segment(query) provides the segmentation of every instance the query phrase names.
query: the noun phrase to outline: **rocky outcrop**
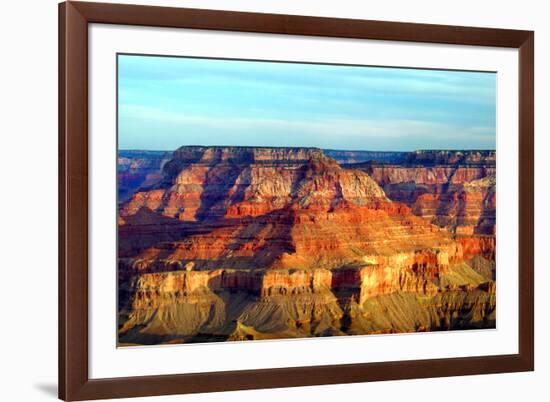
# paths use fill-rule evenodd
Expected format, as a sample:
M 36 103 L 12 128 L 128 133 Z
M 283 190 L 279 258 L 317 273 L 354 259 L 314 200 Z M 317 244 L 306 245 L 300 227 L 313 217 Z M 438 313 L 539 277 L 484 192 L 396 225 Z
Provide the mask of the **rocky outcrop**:
M 379 184 L 390 200 L 406 203 L 416 215 L 424 217 L 436 224 L 462 234 L 492 234 L 495 229 L 495 191 L 496 153 L 492 151 L 431 151 L 397 152 L 321 150 L 308 148 L 214 147 L 181 147 L 175 153 L 162 151 L 119 151 L 119 170 L 118 175 L 119 201 L 125 202 L 135 193 L 134 197 L 121 214 L 135 214 L 141 206 L 184 221 L 196 221 L 211 217 L 217 219 L 226 213 L 235 216 L 246 215 L 259 216 L 286 205 L 292 185 L 302 173 L 297 167 L 315 156 L 325 155 L 348 168 L 364 170 Z
M 238 150 L 228 164 L 229 152 L 222 148 L 218 154 L 210 153 L 203 157 L 183 152 L 185 160 L 175 159 L 166 165 L 165 180 L 172 176 L 172 185 L 167 188 L 137 193 L 121 210 L 121 218 L 126 221 L 143 208 L 159 215 L 159 219 L 169 218 L 182 221 L 216 222 L 204 233 L 190 235 L 180 240 L 160 243 L 144 250 L 132 259 L 122 261 L 121 269 L 147 272 L 172 269 L 173 264 L 192 262 L 200 269 L 235 268 L 333 268 L 345 264 L 361 262 L 367 255 L 388 255 L 425 248 L 447 247 L 452 241 L 449 235 L 412 214 L 407 206 L 388 200 L 380 187 L 363 171 L 343 168 L 317 150 L 294 150 L 286 158 L 280 149 L 269 159 L 264 153 L 254 154 Z M 198 169 L 204 172 L 192 186 L 181 190 L 182 177 L 186 178 Z M 229 176 L 221 171 L 235 170 L 235 180 L 223 181 Z M 172 174 L 174 164 L 183 169 L 177 174 Z M 209 192 L 210 198 L 193 194 Z M 189 200 L 198 200 L 199 204 L 186 203 Z M 208 162 L 198 164 L 187 160 Z M 264 162 L 253 163 L 258 158 Z
M 494 326 L 494 235 L 455 229 L 473 225 L 477 229 L 483 213 L 473 224 L 473 208 L 465 208 L 459 224 L 435 222 L 439 214 L 418 213 L 415 204 L 394 201 L 378 183 L 371 164 L 342 165 L 316 148 L 182 147 L 163 165 L 161 177 L 153 186 L 139 190 L 119 208 L 119 339 L 122 344 L 146 344 L 256 339 L 477 328 Z M 474 173 L 458 173 L 456 179 L 464 192 L 471 191 L 476 198 L 482 188 L 495 186 L 486 178 L 459 181 L 477 177 Z M 447 173 L 436 180 L 452 181 L 451 167 Z M 474 154 L 461 158 L 482 165 Z M 443 156 L 430 158 L 434 170 Z
M 476 234 L 495 234 L 496 188 L 496 155 L 494 151 L 417 151 L 408 154 L 400 164 L 372 162 L 349 166 L 366 171 L 384 190 L 390 199 L 406 203 L 416 215 L 424 217 L 433 223 L 459 234 L 469 235 Z
M 172 160 L 165 164 L 162 173 L 163 179 L 156 189 L 144 192 L 137 192 L 121 211 L 122 216 L 135 214 L 140 208 L 145 207 L 163 215 L 185 221 L 206 220 L 216 220 L 224 217 L 228 209 L 242 203 L 241 208 L 245 214 L 260 215 L 288 204 L 293 187 L 303 174 L 301 167 L 310 160 L 324 158 L 321 150 L 308 148 L 260 148 L 238 147 L 182 147 L 174 152 Z M 157 197 L 161 200 L 158 204 Z
M 172 152 L 158 151 L 142 151 L 120 150 L 118 154 L 117 172 L 118 198 L 119 202 L 126 202 L 139 188 L 148 188 L 159 182 L 162 177 L 161 172 L 164 164 L 172 158 Z
M 372 266 L 326 270 L 226 271 L 178 271 L 144 274 L 136 277 L 126 284 L 125 292 L 131 296 L 127 305 L 121 310 L 120 339 L 123 344 L 153 344 L 167 342 L 196 342 L 218 340 L 237 340 L 375 333 L 408 332 L 472 327 L 476 328 L 491 327 L 495 319 L 495 286 L 466 265 L 452 264 L 421 269 L 384 266 Z

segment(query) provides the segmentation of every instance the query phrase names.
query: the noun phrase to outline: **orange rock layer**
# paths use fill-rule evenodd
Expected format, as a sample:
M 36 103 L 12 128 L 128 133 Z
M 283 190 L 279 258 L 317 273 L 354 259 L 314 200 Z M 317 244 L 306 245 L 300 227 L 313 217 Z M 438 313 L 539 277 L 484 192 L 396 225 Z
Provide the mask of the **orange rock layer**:
M 433 223 L 459 234 L 469 235 L 476 234 L 494 234 L 496 218 L 496 160 L 494 152 L 471 151 L 464 153 L 457 153 L 437 151 L 421 151 L 413 153 L 401 164 L 382 163 L 367 163 L 357 164 L 356 167 L 366 171 L 384 190 L 390 199 L 403 202 L 410 206 L 414 214 L 425 218 Z
M 317 149 L 222 147 L 181 147 L 163 167 L 162 179 L 150 189 L 138 192 L 120 207 L 119 240 L 120 334 L 126 343 L 184 342 L 206 334 L 227 339 L 263 339 L 267 337 L 313 336 L 447 328 L 486 327 L 494 324 L 494 286 L 490 275 L 495 253 L 494 235 L 479 235 L 494 232 L 494 181 L 474 169 L 453 169 L 391 172 L 351 166 L 343 167 Z M 394 202 L 377 182 L 412 179 L 417 174 L 418 185 L 444 186 L 446 191 L 418 194 L 412 201 Z M 387 302 L 393 318 L 381 319 L 376 310 Z M 454 320 L 459 312 L 469 312 L 464 322 Z M 452 158 L 448 155 L 422 155 L 417 158 Z M 484 162 L 476 155 L 467 155 L 475 164 Z

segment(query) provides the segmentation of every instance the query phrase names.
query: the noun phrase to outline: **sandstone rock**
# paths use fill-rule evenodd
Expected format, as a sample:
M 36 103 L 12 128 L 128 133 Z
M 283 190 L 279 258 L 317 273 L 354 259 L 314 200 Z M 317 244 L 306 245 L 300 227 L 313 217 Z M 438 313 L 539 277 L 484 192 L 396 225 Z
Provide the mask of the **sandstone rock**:
M 349 165 L 366 171 L 382 187 L 390 199 L 403 202 L 410 206 L 414 214 L 424 217 L 433 223 L 459 234 L 469 235 L 476 234 L 495 234 L 496 184 L 496 156 L 494 151 L 418 151 L 408 154 L 400 164 L 381 163 L 377 162 Z
M 376 166 L 372 163 L 342 166 L 317 148 L 181 147 L 163 166 L 161 179 L 148 188 L 141 189 L 119 207 L 119 339 L 122 344 L 150 344 L 423 331 L 446 329 L 488 328 L 495 326 L 494 233 L 495 182 L 491 172 L 492 154 L 481 152 L 426 152 L 391 156 L 393 162 L 401 158 L 403 166 Z

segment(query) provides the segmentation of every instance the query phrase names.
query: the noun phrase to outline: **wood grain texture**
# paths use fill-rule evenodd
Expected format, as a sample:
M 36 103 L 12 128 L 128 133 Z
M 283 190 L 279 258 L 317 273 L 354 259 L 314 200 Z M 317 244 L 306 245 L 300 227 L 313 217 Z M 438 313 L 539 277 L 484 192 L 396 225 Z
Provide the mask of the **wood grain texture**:
M 533 370 L 534 366 L 534 149 L 534 33 L 526 31 L 311 17 L 96 3 L 67 2 L 59 5 L 59 398 L 66 400 L 77 400 L 283 387 L 509 372 Z M 519 302 L 519 354 L 510 355 L 305 367 L 104 379 L 90 381 L 88 373 L 88 71 L 88 23 L 100 23 L 301 35 L 364 39 L 391 40 L 519 48 L 519 208 Z
M 59 335 L 60 339 L 59 352 L 60 367 L 59 378 L 59 394 L 68 399 L 73 398 L 88 381 L 88 302 L 87 298 L 88 240 L 88 151 L 87 132 L 88 128 L 87 81 L 87 24 L 85 19 L 70 3 L 60 4 L 61 43 L 60 50 L 60 91 L 59 172 L 60 176 L 59 185 L 59 239 L 60 243 L 59 266 L 60 283 L 59 318 L 60 322 Z
M 84 14 L 89 22 L 108 23 L 126 25 L 150 26 L 266 33 L 332 37 L 438 43 L 506 47 L 519 47 L 529 35 L 528 31 L 501 29 L 480 28 L 426 24 L 330 18 L 320 17 L 210 10 L 149 6 L 131 6 L 119 4 L 105 4 L 82 2 L 73 2 L 76 8 Z
M 533 32 L 519 48 L 519 167 L 519 259 L 518 263 L 519 275 L 519 354 L 532 371 L 534 368 L 534 35 Z

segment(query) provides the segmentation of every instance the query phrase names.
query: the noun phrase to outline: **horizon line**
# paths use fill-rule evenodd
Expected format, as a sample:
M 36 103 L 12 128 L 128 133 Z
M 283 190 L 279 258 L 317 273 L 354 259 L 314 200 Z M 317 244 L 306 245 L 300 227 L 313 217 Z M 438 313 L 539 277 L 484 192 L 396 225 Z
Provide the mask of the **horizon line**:
M 496 152 L 496 149 L 490 148 L 458 148 L 454 149 L 446 148 L 418 148 L 405 151 L 391 150 L 361 149 L 345 149 L 327 148 L 308 146 L 252 146 L 230 145 L 182 145 L 172 150 L 168 149 L 156 149 L 134 148 L 117 148 L 117 151 L 136 151 L 159 152 L 173 152 L 181 148 L 187 147 L 190 148 L 253 148 L 276 149 L 280 149 L 284 148 L 291 149 L 315 149 L 327 151 L 348 152 L 375 152 L 398 153 L 423 152 L 424 151 L 467 152 Z

